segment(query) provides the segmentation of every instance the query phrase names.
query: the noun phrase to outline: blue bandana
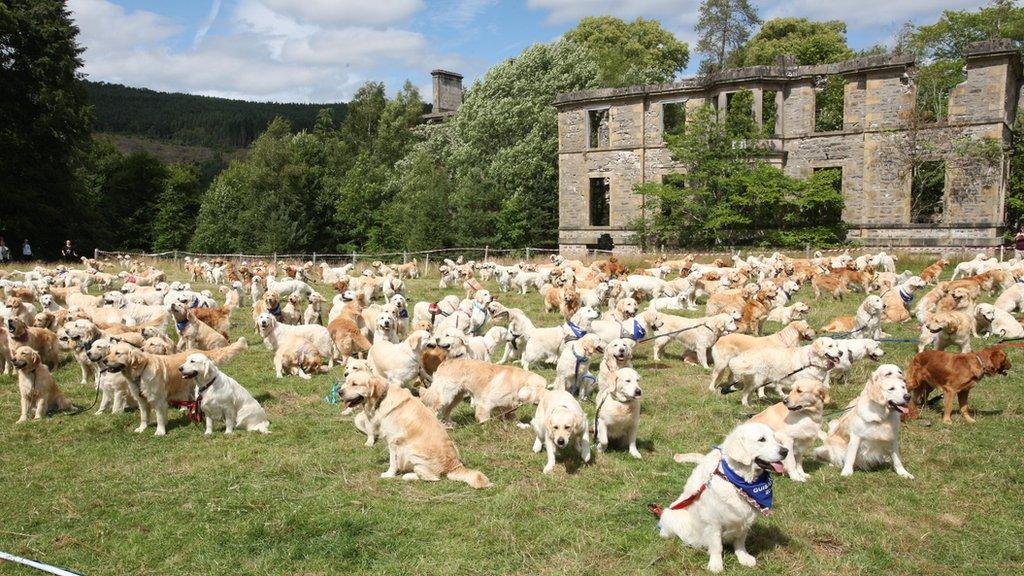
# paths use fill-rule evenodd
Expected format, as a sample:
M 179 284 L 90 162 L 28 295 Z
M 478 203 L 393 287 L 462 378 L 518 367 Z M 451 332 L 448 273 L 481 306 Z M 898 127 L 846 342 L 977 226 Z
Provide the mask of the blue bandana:
M 405 319 L 409 317 L 408 310 L 406 309 L 401 309 L 399 312 L 399 318 Z
M 583 337 L 587 332 L 575 324 L 571 321 L 567 321 L 566 325 L 569 329 L 571 333 L 573 338 L 578 339 Z
M 193 299 L 190 305 L 190 308 L 195 309 L 199 307 L 199 303 L 198 299 Z
M 723 476 L 762 510 L 767 510 L 771 508 L 773 503 L 773 485 L 771 475 L 766 470 L 750 484 L 737 474 L 728 466 L 727 461 L 723 458 L 720 463 L 721 469 Z
M 902 288 L 898 289 L 898 293 L 902 300 L 905 306 L 909 306 L 914 300 L 914 296 L 905 292 Z
M 631 338 L 636 341 L 643 339 L 646 335 L 646 331 L 637 320 L 633 319 L 633 328 Z
M 280 305 L 272 309 L 267 311 L 277 318 L 280 319 L 282 315 L 282 313 L 280 309 Z
M 186 319 L 187 320 L 176 321 L 176 328 L 178 332 L 182 332 L 186 327 L 188 324 L 188 320 Z

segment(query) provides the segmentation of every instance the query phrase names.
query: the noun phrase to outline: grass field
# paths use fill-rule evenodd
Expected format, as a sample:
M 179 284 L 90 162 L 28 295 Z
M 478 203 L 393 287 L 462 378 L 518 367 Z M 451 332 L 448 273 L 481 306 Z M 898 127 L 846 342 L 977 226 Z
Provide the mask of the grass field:
M 224 369 L 255 394 L 270 414 L 272 434 L 204 435 L 175 412 L 166 437 L 132 433 L 138 414 L 64 414 L 15 426 L 19 399 L 15 377 L 0 375 L 0 549 L 90 575 L 389 574 L 703 574 L 708 555 L 657 536 L 646 502 L 670 503 L 679 493 L 692 467 L 671 461 L 675 451 L 705 451 L 754 411 L 740 407 L 737 394 L 724 397 L 707 392 L 707 372 L 682 362 L 670 347 L 667 362 L 653 364 L 649 344 L 640 346 L 635 361 L 645 391 L 639 437 L 643 459 L 637 462 L 621 449 L 597 454 L 589 466 L 561 460 L 552 475 L 541 474 L 545 456 L 531 453 L 532 433 L 505 422 L 475 423 L 468 404 L 458 409 L 453 437 L 467 466 L 485 471 L 495 487 L 475 492 L 459 482 L 407 482 L 377 478 L 388 466 L 383 444 L 370 448 L 339 407 L 324 402 L 334 375 L 274 380 L 270 354 L 255 335 L 248 309 L 237 310 L 232 337 L 246 336 L 253 347 Z M 950 427 L 933 410 L 903 428 L 903 461 L 916 480 L 903 480 L 888 469 L 840 478 L 838 469 L 808 463 L 811 480 L 804 484 L 777 478 L 774 514 L 756 523 L 747 548 L 758 557 L 760 574 L 1009 574 L 1024 571 L 1024 548 L 1020 533 L 1024 511 L 1024 419 L 1022 415 L 1024 348 L 1008 352 L 1016 366 L 1009 377 L 986 379 L 970 395 L 978 423 L 967 426 L 956 413 Z M 814 302 L 808 286 L 796 298 L 812 304 L 811 325 L 819 327 L 836 314 L 852 314 L 861 299 L 856 293 L 844 303 Z M 69 359 L 56 374 L 66 393 L 80 406 L 93 402 L 93 388 L 80 385 L 78 365 Z M 539 295 L 500 295 L 507 305 L 523 308 L 540 325 L 554 325 L 559 319 L 542 311 Z M 858 364 L 849 383 L 832 386 L 833 409 L 857 395 L 874 362 Z M 410 282 L 409 301 L 438 299 L 442 294 L 433 278 Z M 914 344 L 886 344 L 887 361 L 905 367 L 916 349 Z M 726 573 L 755 573 L 738 565 L 730 550 L 726 555 Z M 917 336 L 913 325 L 888 329 L 898 338 Z M 31 574 L 29 570 L 0 562 L 0 574 Z M 910 259 L 899 263 L 917 271 L 929 262 Z M 520 420 L 528 420 L 533 408 L 520 409 Z

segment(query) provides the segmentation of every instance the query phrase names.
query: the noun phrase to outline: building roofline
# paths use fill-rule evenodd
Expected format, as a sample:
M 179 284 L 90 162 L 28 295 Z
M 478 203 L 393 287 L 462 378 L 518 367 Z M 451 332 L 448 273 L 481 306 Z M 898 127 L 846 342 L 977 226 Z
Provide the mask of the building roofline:
M 441 69 L 435 69 L 431 71 L 431 76 L 448 76 L 455 77 L 463 80 L 464 76 L 458 73 Z
M 558 94 L 553 103 L 556 108 L 593 101 L 605 101 L 643 96 L 705 91 L 711 88 L 752 82 L 781 83 L 832 75 L 850 75 L 892 69 L 904 69 L 915 64 L 915 58 L 909 54 L 895 53 L 862 57 L 831 64 L 800 66 L 786 66 L 785 61 L 791 57 L 781 57 L 776 65 L 732 69 L 702 77 L 692 77 L 669 83 L 611 88 L 602 88 Z M 1017 54 L 1019 50 L 1011 40 L 1000 39 L 972 43 L 966 48 L 965 55 L 970 58 Z

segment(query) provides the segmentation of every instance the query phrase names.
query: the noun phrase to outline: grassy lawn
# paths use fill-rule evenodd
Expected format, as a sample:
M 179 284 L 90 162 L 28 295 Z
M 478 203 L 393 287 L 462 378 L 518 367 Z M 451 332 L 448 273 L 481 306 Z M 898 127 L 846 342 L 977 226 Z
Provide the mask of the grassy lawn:
M 724 397 L 707 392 L 707 372 L 681 361 L 670 345 L 668 361 L 652 363 L 650 343 L 639 347 L 636 362 L 644 392 L 639 438 L 644 458 L 637 462 L 622 449 L 596 454 L 592 464 L 579 467 L 561 460 L 551 476 L 541 474 L 545 455 L 531 453 L 532 432 L 501 421 L 477 425 L 467 404 L 457 410 L 453 437 L 467 466 L 486 472 L 496 487 L 475 492 L 459 482 L 407 482 L 377 478 L 388 466 L 384 444 L 370 448 L 339 407 L 324 402 L 334 376 L 274 379 L 270 354 L 255 335 L 247 307 L 236 311 L 232 338 L 245 335 L 253 347 L 224 368 L 259 399 L 270 415 L 272 434 L 203 435 L 201 428 L 175 412 L 166 437 L 132 433 L 138 414 L 64 414 L 16 426 L 18 395 L 15 376 L 0 376 L 0 549 L 90 575 L 167 574 L 233 575 L 244 574 L 703 574 L 708 554 L 658 537 L 646 502 L 670 503 L 679 493 L 692 467 L 671 461 L 675 451 L 705 451 L 755 410 L 741 408 L 737 394 Z M 978 422 L 967 426 L 956 413 L 951 427 L 933 410 L 903 428 L 903 461 L 916 480 L 903 480 L 888 469 L 840 478 L 838 469 L 809 463 L 810 480 L 805 485 L 777 478 L 774 514 L 756 524 L 747 548 L 758 557 L 759 571 L 772 574 L 1006 574 L 1024 571 L 1024 546 L 1019 532 L 1024 516 L 1024 420 L 1022 416 L 1024 348 L 1011 348 L 1009 354 L 1016 366 L 1009 377 L 985 379 L 970 396 Z M 819 328 L 835 315 L 852 314 L 862 297 L 856 293 L 844 303 L 814 302 L 809 285 L 796 297 L 811 304 L 811 324 Z M 56 374 L 66 393 L 81 407 L 92 403 L 94 389 L 79 384 L 78 364 L 68 358 Z M 539 295 L 501 294 L 504 303 L 524 309 L 540 325 L 556 325 L 557 315 L 543 313 Z M 857 395 L 875 363 L 860 362 L 848 383 L 833 385 L 833 409 Z M 409 301 L 436 300 L 443 294 L 434 277 L 410 282 Z M 916 350 L 915 344 L 885 344 L 886 360 L 905 367 Z M 754 571 L 740 567 L 729 550 L 725 573 L 748 574 Z M 916 325 L 887 328 L 898 338 L 916 337 Z M 30 574 L 29 570 L 0 562 L 0 574 Z M 931 262 L 921 259 L 898 262 L 916 271 Z M 520 409 L 520 420 L 528 420 L 533 408 Z

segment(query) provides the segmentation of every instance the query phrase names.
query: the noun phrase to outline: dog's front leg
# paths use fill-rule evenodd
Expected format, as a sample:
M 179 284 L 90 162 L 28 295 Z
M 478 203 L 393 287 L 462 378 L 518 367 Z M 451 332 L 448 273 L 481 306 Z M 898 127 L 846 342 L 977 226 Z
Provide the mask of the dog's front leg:
M 235 428 L 237 415 L 233 409 L 229 409 L 224 411 L 225 429 L 225 434 L 232 434 Z
M 47 408 L 47 399 L 45 396 L 41 396 L 36 402 L 35 409 L 35 413 L 34 418 L 38 420 L 45 416 Z
M 708 526 L 707 530 L 709 561 L 707 567 L 709 571 L 717 573 L 723 571 L 723 565 L 722 552 L 723 548 L 721 528 L 716 526 Z
M 88 365 L 84 363 L 80 363 L 81 374 L 81 378 L 80 385 L 87 385 L 91 370 L 90 370 Z
M 637 447 L 636 442 L 638 427 L 638 419 L 630 429 L 628 435 L 629 452 L 631 456 L 637 459 L 641 459 L 642 456 Z
M 155 412 L 157 423 L 155 434 L 157 436 L 162 436 L 166 434 L 167 412 L 168 407 L 165 401 L 159 401 L 152 404 Z
M 28 397 L 23 394 L 20 397 L 20 417 L 17 421 L 17 423 L 21 423 L 28 420 L 28 415 L 30 407 L 30 403 Z
M 596 427 L 597 445 L 597 451 L 603 451 L 607 448 L 609 441 L 608 439 L 607 424 L 602 418 L 598 418 Z
M 213 418 L 209 415 L 205 415 L 205 435 L 213 435 L 214 423 Z
M 756 561 L 755 557 L 747 552 L 745 545 L 748 533 L 748 529 L 742 529 L 737 535 L 732 542 L 737 559 L 741 565 L 748 567 L 752 567 L 756 566 Z
M 841 476 L 852 476 L 861 440 L 859 436 L 851 433 L 845 456 L 844 457 L 844 464 L 841 472 Z
M 106 408 L 110 405 L 112 401 L 116 401 L 116 397 L 112 399 L 113 393 L 106 389 L 101 389 L 101 398 L 100 403 L 98 409 L 95 413 L 95 415 L 101 415 L 105 412 Z
M 894 469 L 899 476 L 908 479 L 913 480 L 914 476 L 905 469 L 902 463 L 898 439 L 893 441 L 892 446 L 892 460 Z
M 398 462 L 396 448 L 390 441 L 388 445 L 389 455 L 389 469 L 380 475 L 381 478 L 393 478 L 396 476 L 398 468 Z
M 789 437 L 783 437 L 779 441 L 788 452 L 783 462 L 784 468 L 788 476 L 793 480 L 799 482 L 805 482 L 807 478 L 803 474 L 800 470 L 799 463 L 796 458 L 793 439 Z
M 702 347 L 698 346 L 695 350 L 696 355 L 699 363 L 703 369 L 707 370 L 711 369 L 708 360 L 708 347 Z
M 556 448 L 554 442 L 551 438 L 544 438 L 544 444 L 547 450 L 547 462 L 543 469 L 543 473 L 548 474 L 553 471 L 555 464 L 555 460 Z
M 577 442 L 577 446 L 582 456 L 583 461 L 589 463 L 591 459 L 591 455 L 590 434 L 587 426 L 584 427 L 582 434 L 580 438 Z

